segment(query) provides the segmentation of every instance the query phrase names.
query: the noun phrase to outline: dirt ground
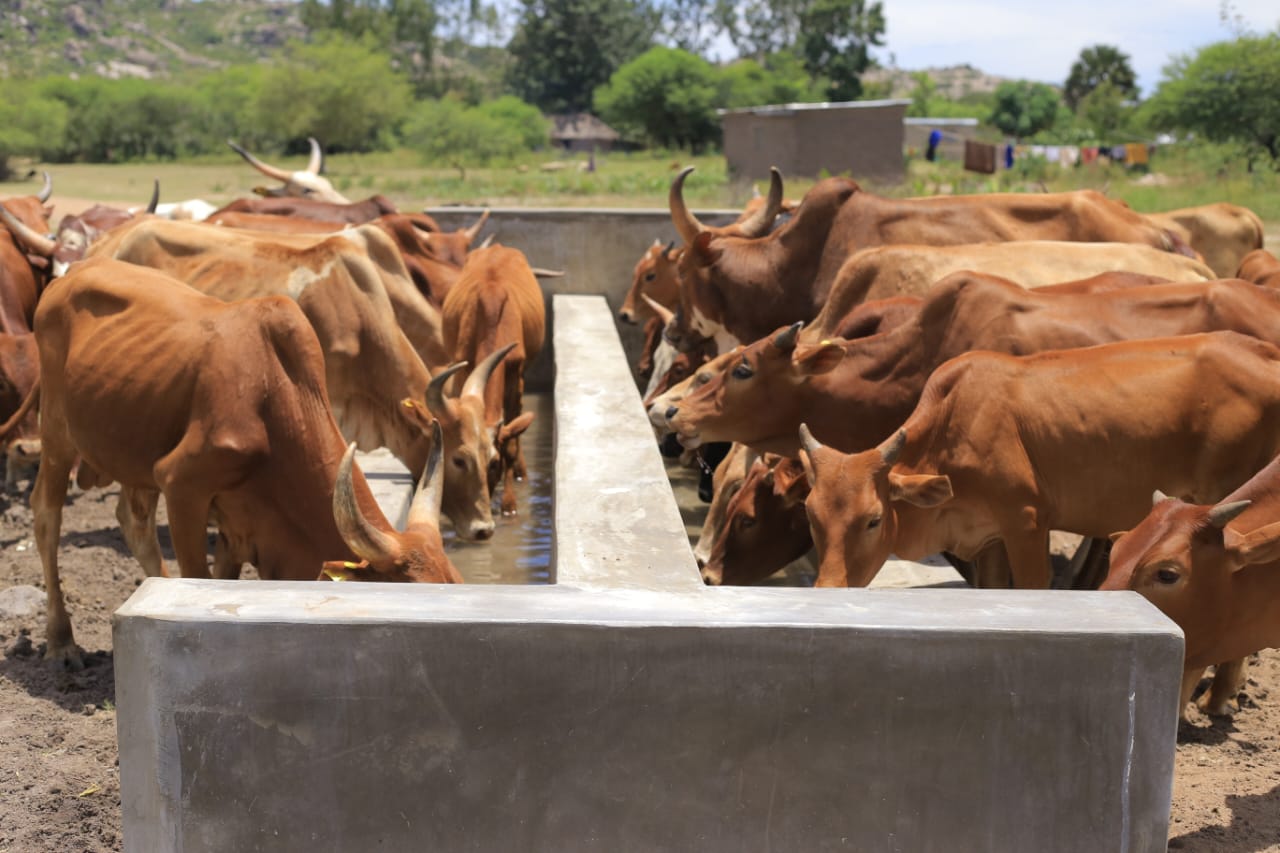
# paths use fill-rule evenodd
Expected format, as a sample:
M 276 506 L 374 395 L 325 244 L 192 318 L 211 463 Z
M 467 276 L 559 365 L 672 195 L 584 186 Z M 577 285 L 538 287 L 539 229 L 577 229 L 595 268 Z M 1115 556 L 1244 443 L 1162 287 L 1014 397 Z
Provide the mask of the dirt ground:
M 61 555 L 62 576 L 77 640 L 86 653 L 86 670 L 76 674 L 51 671 L 39 658 L 43 639 L 43 606 L 27 617 L 0 616 L 0 738 L 0 853 L 110 851 L 122 849 L 110 616 L 142 580 L 141 570 L 128 553 L 115 520 L 115 491 L 73 492 L 64 515 Z M 1280 651 L 1262 653 L 1242 694 L 1242 709 L 1230 719 L 1211 720 L 1193 711 L 1193 720 L 1180 731 L 1169 849 L 1209 853 L 1280 851 Z M 0 590 L 17 585 L 43 586 L 26 499 L 0 498 Z

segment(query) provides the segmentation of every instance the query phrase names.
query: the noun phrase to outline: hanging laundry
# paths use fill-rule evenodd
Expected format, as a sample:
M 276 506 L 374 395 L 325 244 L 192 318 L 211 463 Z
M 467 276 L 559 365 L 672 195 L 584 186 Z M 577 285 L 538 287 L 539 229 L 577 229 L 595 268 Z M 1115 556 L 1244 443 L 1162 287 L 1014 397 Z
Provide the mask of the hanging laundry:
M 1045 150 L 1045 158 L 1048 163 L 1058 163 L 1060 159 L 1060 155 L 1061 151 L 1059 146 L 1048 146 Z
M 996 146 L 988 143 L 979 143 L 966 139 L 964 149 L 964 170 L 988 174 L 996 172 Z
M 1004 165 L 1006 169 L 1012 169 L 1014 164 L 1014 147 L 1011 143 L 1004 146 Z
M 1080 159 L 1081 150 L 1076 146 L 1062 146 L 1060 154 L 1060 163 L 1064 168 L 1068 168 L 1076 166 Z
M 1122 145 L 1117 146 L 1112 146 L 1110 155 L 1113 161 L 1114 162 L 1122 164 L 1126 162 L 1126 146 Z
M 937 149 L 943 137 L 942 131 L 933 128 L 929 135 L 927 148 L 925 156 L 926 160 L 932 162 L 936 161 Z
M 1126 158 L 1129 165 L 1148 165 L 1149 161 L 1149 153 L 1148 148 L 1145 144 L 1138 143 L 1134 144 L 1130 144 L 1126 146 Z
M 1086 165 L 1088 165 L 1096 162 L 1099 156 L 1099 147 L 1085 147 L 1081 149 L 1081 162 Z

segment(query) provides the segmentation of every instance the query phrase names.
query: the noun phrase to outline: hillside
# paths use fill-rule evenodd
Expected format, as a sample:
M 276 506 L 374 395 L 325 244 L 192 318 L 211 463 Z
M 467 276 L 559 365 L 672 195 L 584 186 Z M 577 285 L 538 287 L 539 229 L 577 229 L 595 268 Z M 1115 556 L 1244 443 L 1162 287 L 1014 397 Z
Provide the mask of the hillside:
M 1009 79 L 987 74 L 968 64 L 946 67 L 932 67 L 924 69 L 937 85 L 937 95 L 942 98 L 955 101 L 963 100 L 967 96 L 992 94 L 999 85 Z M 910 76 L 917 71 L 897 68 L 872 68 L 861 77 L 865 86 L 889 82 L 889 97 L 898 98 L 910 97 L 917 87 L 917 82 Z
M 94 74 L 109 77 L 161 77 L 179 75 L 186 71 L 256 60 L 283 46 L 289 39 L 306 35 L 297 3 L 286 0 L 93 0 L 0 0 L 0 75 Z

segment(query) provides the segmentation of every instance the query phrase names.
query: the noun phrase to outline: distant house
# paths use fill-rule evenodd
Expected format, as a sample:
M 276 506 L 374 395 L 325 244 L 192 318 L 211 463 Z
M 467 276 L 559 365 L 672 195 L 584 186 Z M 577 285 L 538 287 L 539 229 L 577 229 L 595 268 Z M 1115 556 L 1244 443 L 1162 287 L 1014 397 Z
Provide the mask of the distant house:
M 885 183 L 901 181 L 903 177 L 904 115 L 910 100 L 888 100 L 764 106 L 720 111 L 724 142 L 724 151 L 731 174 L 751 180 L 768 178 L 770 166 L 777 166 L 784 175 L 816 176 L 825 171 L 832 175 L 847 173 L 855 179 L 873 179 Z
M 576 113 L 552 116 L 553 128 L 551 135 L 552 145 L 566 151 L 609 151 L 620 138 L 620 134 L 611 128 L 597 117 L 588 113 Z

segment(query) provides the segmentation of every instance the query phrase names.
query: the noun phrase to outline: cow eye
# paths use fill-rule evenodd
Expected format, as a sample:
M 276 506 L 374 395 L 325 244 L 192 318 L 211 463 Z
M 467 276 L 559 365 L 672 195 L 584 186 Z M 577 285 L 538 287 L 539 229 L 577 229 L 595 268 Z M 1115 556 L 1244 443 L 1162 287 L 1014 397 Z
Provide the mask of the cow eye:
M 748 529 L 754 526 L 755 522 L 754 518 L 747 516 L 739 516 L 738 519 L 739 526 L 744 529 Z
M 1157 570 L 1156 575 L 1157 580 L 1163 584 L 1175 584 L 1180 578 L 1180 574 L 1175 568 L 1168 566 L 1163 566 Z
M 745 362 L 737 365 L 732 372 L 733 377 L 740 379 L 750 379 L 754 374 L 754 372 L 750 366 Z
M 705 384 L 710 381 L 712 377 L 706 373 L 698 373 L 695 378 L 695 382 L 699 385 Z
M 874 529 L 881 525 L 882 517 L 878 516 L 870 519 L 867 523 L 867 529 Z
M 460 456 L 456 456 L 452 458 L 452 462 L 454 466 L 460 469 L 465 469 L 466 466 L 464 458 Z
M 651 272 L 644 275 L 644 281 L 648 282 L 654 280 L 657 274 Z

